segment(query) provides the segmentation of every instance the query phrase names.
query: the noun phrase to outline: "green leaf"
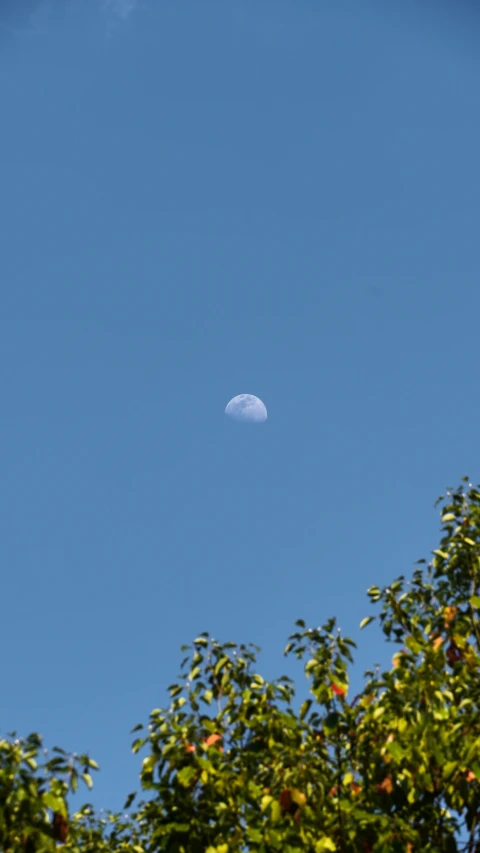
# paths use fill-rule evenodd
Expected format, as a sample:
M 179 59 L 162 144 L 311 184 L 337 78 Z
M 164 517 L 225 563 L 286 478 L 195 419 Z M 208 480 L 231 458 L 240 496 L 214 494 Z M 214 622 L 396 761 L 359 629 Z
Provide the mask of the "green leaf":
M 406 646 L 412 653 L 417 654 L 421 651 L 421 646 L 413 637 L 409 636 L 405 639 L 405 644 Z
M 204 692 L 202 699 L 208 704 L 212 703 L 213 695 L 213 691 L 209 689 Z
M 359 627 L 362 629 L 370 623 L 375 619 L 375 616 L 368 616 L 362 620 Z
M 132 803 L 136 797 L 136 792 L 130 793 L 126 800 L 123 807 L 125 811 L 126 810 L 129 809 Z
M 178 780 L 181 785 L 186 788 L 190 787 L 192 783 L 196 777 L 197 773 L 197 768 L 193 766 L 188 766 L 181 769 L 178 773 Z
M 338 712 L 331 712 L 324 718 L 324 727 L 327 732 L 330 732 L 335 730 L 339 722 L 340 716 Z
M 414 804 L 417 795 L 415 787 L 411 787 L 408 792 L 407 796 L 407 800 L 410 804 Z
M 198 637 L 194 640 L 194 644 L 206 647 L 208 644 L 208 642 L 206 638 L 204 637 Z
M 191 671 L 188 677 L 189 681 L 193 681 L 194 680 L 199 676 L 201 671 L 200 667 L 196 666 Z
M 457 772 L 459 768 L 459 764 L 458 760 L 453 760 L 455 761 L 450 761 L 445 763 L 442 769 L 442 775 L 445 780 Z
M 220 658 L 216 664 L 214 670 L 214 674 L 217 676 L 222 668 L 224 667 L 226 663 L 228 663 L 229 659 L 227 655 L 225 655 Z
M 401 761 L 405 753 L 403 749 L 398 742 L 394 741 L 387 745 L 387 751 L 397 762 Z
M 472 596 L 469 600 L 470 605 L 476 609 L 480 609 L 480 596 Z
M 440 707 L 442 708 L 437 708 L 433 710 L 433 715 L 434 719 L 439 720 L 444 720 L 448 719 L 449 715 L 448 709 L 445 707 Z
M 454 513 L 446 513 L 441 519 L 442 523 L 444 523 L 455 520 L 456 517 Z
M 282 812 L 280 804 L 277 800 L 273 800 L 271 804 L 270 815 L 271 815 L 271 819 L 273 823 L 278 823 L 282 818 Z
M 65 804 L 63 798 L 55 795 L 50 791 L 43 793 L 42 800 L 46 808 L 50 809 L 55 812 L 62 814 L 64 816 L 66 816 L 66 809 Z
M 262 834 L 259 829 L 255 828 L 247 828 L 247 833 L 249 840 L 255 844 L 261 844 L 262 840 Z M 225 847 L 225 853 L 228 853 L 228 845 L 221 845 Z M 217 853 L 220 853 L 220 848 L 221 847 L 217 848 Z
M 306 699 L 308 700 L 304 701 L 300 709 L 299 716 L 302 721 L 305 717 L 310 709 L 310 708 L 312 704 L 312 700 L 310 699 Z

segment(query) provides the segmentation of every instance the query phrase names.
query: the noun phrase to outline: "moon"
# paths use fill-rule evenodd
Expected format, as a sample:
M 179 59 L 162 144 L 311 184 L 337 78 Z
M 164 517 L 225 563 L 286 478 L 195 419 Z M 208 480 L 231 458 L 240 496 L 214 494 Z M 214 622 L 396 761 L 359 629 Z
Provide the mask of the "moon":
M 260 423 L 267 421 L 267 410 L 261 399 L 254 395 L 250 394 L 240 394 L 231 399 L 227 405 L 225 410 L 225 414 L 233 419 L 243 422 Z

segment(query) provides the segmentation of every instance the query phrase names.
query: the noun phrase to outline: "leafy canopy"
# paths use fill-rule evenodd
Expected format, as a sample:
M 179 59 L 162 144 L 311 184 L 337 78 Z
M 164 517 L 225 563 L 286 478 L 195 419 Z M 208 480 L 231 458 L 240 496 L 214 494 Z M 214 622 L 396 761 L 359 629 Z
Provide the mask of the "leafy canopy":
M 480 492 L 464 478 L 460 487 L 441 498 L 442 538 L 429 565 L 421 560 L 408 583 L 402 575 L 388 587 L 368 589 L 371 602 L 382 607 L 378 618 L 387 641 L 400 647 L 393 655 L 391 668 L 383 672 L 367 670 L 363 692 L 350 700 L 348 666 L 356 643 L 341 634 L 333 617 L 319 628 L 309 628 L 299 619 L 284 651 L 303 662 L 309 690 L 303 702 L 296 699 L 293 681 L 286 677 L 266 682 L 257 669 L 257 647 L 217 642 L 204 632 L 185 648 L 178 683 L 170 685 L 170 707 L 151 711 L 148 726 L 136 725 L 133 752 L 144 752 L 140 780 L 143 798 L 129 814 L 96 815 L 90 804 L 69 815 L 69 794 L 80 782 L 90 787 L 97 765 L 87 756 L 70 756 L 55 748 L 52 757 L 44 756 L 39 735 L 17 740 L 14 734 L 0 741 L 0 848 L 3 853 L 50 853 L 61 843 L 66 851 L 99 853 L 167 851 L 171 853 L 322 853 L 327 850 L 342 853 L 448 853 L 480 851 L 480 587 Z M 137 794 L 130 794 L 124 808 L 132 808 Z M 369 616 L 361 624 L 362 628 L 377 617 Z

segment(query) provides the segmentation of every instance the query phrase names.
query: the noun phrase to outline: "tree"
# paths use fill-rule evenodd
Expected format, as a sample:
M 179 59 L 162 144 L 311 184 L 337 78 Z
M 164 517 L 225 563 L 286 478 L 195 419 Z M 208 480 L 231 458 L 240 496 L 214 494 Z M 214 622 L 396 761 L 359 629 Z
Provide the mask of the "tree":
M 67 851 L 117 851 L 185 853 L 275 852 L 404 853 L 480 853 L 480 638 L 478 585 L 480 574 L 480 492 L 464 479 L 461 486 L 441 499 L 442 539 L 428 566 L 421 560 L 408 583 L 402 575 L 386 588 L 369 588 L 370 602 L 382 605 L 379 620 L 387 641 L 399 645 L 387 672 L 367 671 L 363 692 L 350 700 L 348 669 L 356 643 L 340 634 L 334 618 L 314 630 L 299 620 L 284 652 L 303 661 L 310 694 L 297 704 L 293 682 L 285 676 L 268 683 L 256 670 L 256 647 L 216 642 L 204 633 L 186 648 L 178 683 L 170 686 L 171 706 L 151 712 L 148 727 L 136 726 L 133 751 L 146 750 L 139 779 L 145 796 L 128 819 L 113 814 L 100 821 L 89 805 L 68 818 L 67 795 L 80 776 L 90 786 L 90 769 L 97 767 L 87 756 L 69 758 L 62 753 L 37 768 L 41 740 L 35 735 L 23 742 L 4 740 L 0 745 L 0 849 L 6 853 L 52 851 L 59 840 Z M 135 798 L 132 793 L 124 806 L 129 809 Z M 369 616 L 360 625 L 364 627 L 376 617 Z

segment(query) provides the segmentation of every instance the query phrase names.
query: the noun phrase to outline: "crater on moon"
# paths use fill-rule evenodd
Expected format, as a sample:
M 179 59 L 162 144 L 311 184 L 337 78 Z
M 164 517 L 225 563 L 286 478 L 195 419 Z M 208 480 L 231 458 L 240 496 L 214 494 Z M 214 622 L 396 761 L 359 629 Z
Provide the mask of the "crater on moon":
M 236 420 L 246 422 L 258 423 L 266 421 L 267 417 L 267 410 L 261 399 L 251 394 L 240 394 L 231 399 L 225 410 L 226 415 Z

